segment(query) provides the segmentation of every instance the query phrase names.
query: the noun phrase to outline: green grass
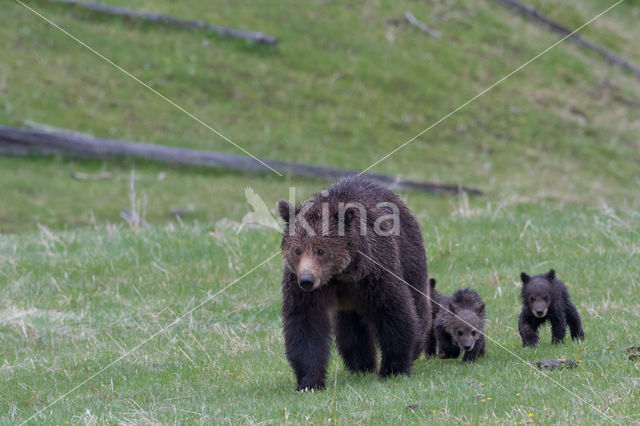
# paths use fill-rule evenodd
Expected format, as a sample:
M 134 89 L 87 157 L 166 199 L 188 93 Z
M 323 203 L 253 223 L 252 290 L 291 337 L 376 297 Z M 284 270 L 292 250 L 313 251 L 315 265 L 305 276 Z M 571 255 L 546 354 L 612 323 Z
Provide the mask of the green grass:
M 449 293 L 462 286 L 474 286 L 486 300 L 489 319 L 487 332 L 490 339 L 486 358 L 470 366 L 455 360 L 420 359 L 414 365 L 413 376 L 381 380 L 376 375 L 354 376 L 346 372 L 334 350 L 324 393 L 296 394 L 294 378 L 284 356 L 281 330 L 279 283 L 281 264 L 279 255 L 216 296 L 163 333 L 144 344 L 145 340 L 279 251 L 279 234 L 256 230 L 237 232 L 231 227 L 155 227 L 137 231 L 120 226 L 52 233 L 43 227 L 39 233 L 4 237 L 0 242 L 2 289 L 0 336 L 1 422 L 23 421 L 137 345 L 144 345 L 33 419 L 50 423 L 96 421 L 171 422 L 300 422 L 329 423 L 421 421 L 515 423 L 519 421 L 552 422 L 605 422 L 590 404 L 623 424 L 640 420 L 637 410 L 637 365 L 627 359 L 626 347 L 640 342 L 637 328 L 640 278 L 637 271 L 640 219 L 638 212 L 577 209 L 561 211 L 548 206 L 522 205 L 503 209 L 489 209 L 467 217 L 459 216 L 423 221 L 431 270 L 441 291 Z M 552 346 L 548 326 L 542 332 L 540 348 L 522 349 L 517 331 L 519 271 L 540 272 L 553 266 L 568 283 L 572 297 L 583 316 L 587 340 Z M 575 393 L 577 397 L 526 366 L 524 362 L 563 357 L 582 361 L 576 370 L 549 372 L 548 376 Z M 411 412 L 408 404 L 421 404 L 422 408 Z
M 145 340 L 279 251 L 280 235 L 271 231 L 251 229 L 236 233 L 237 224 L 248 210 L 243 189 L 250 185 L 271 207 L 294 186 L 301 200 L 328 183 L 267 173 L 247 174 L 122 159 L 84 160 L 60 157 L 0 158 L 0 399 L 0 424 L 25 421 L 141 343 L 139 348 L 32 419 L 43 423 L 194 423 L 379 423 L 418 422 L 459 423 L 602 423 L 606 421 L 590 404 L 622 424 L 638 422 L 638 364 L 627 360 L 626 346 L 638 345 L 640 225 L 640 80 L 604 63 L 597 55 L 564 42 L 371 170 L 409 178 L 477 186 L 489 192 L 484 197 L 439 197 L 411 191 L 401 193 L 422 225 L 431 271 L 446 294 L 466 285 L 477 289 L 488 304 L 488 356 L 473 366 L 433 359 L 416 361 L 412 376 L 388 380 L 348 374 L 334 352 L 324 393 L 298 394 L 284 353 L 281 329 L 279 284 L 282 265 L 278 255 L 151 340 Z M 27 3 L 254 154 L 263 157 L 362 170 L 559 39 L 489 0 L 331 2 L 253 1 L 240 7 L 233 1 L 136 1 L 136 8 L 264 32 L 281 39 L 279 46 L 258 46 L 201 32 L 114 18 L 42 0 Z M 0 124 L 20 125 L 26 120 L 106 137 L 236 153 L 236 149 L 15 2 L 5 2 L 0 17 Z M 519 272 L 542 272 L 553 266 L 567 283 L 584 321 L 586 340 L 555 347 L 546 328 L 539 348 L 521 349 L 517 329 Z M 585 36 L 640 64 L 638 1 L 627 0 L 584 30 Z M 562 5 L 546 0 L 530 0 L 540 10 L 574 29 L 612 4 L 604 0 L 571 0 Z M 577 397 L 522 363 L 564 357 L 583 361 L 576 370 L 549 372 L 549 377 L 576 393 Z M 138 201 L 144 201 L 149 228 L 131 230 L 119 214 L 130 202 L 132 169 Z M 410 26 L 393 23 L 408 10 L 444 35 L 438 41 Z M 73 179 L 78 172 L 93 176 L 109 172 L 105 180 Z M 168 214 L 176 207 L 189 212 L 179 220 Z M 113 5 L 129 5 L 123 0 L 108 0 Z

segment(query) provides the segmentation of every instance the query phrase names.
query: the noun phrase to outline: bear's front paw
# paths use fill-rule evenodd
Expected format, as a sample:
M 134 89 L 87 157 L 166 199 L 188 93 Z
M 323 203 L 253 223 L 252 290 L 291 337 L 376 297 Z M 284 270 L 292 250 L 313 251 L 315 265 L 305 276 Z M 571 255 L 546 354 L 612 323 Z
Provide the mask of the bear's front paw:
M 320 391 L 325 389 L 325 385 L 323 384 L 319 384 L 319 385 L 312 387 L 308 387 L 298 386 L 296 390 L 298 391 L 296 392 L 303 393 L 309 392 L 313 393 L 316 390 Z
M 410 367 L 406 367 L 394 365 L 389 366 L 383 366 L 380 368 L 379 375 L 382 378 L 387 378 L 391 376 L 398 375 L 410 375 Z
M 325 388 L 325 384 L 323 381 L 319 382 L 313 382 L 305 380 L 302 380 L 298 385 L 296 390 L 299 392 L 303 393 L 308 392 L 312 392 L 315 390 L 322 390 Z
M 477 355 L 475 355 L 467 356 L 466 353 L 462 360 L 463 362 L 467 362 L 471 363 L 476 361 L 477 357 Z
M 530 346 L 538 346 L 539 342 L 539 340 L 536 336 L 535 338 L 529 338 L 523 339 L 523 347 Z
M 560 338 L 552 337 L 552 343 L 555 344 L 563 344 L 564 342 L 564 337 Z
M 572 340 L 580 340 L 584 339 L 584 332 L 581 330 L 574 334 L 574 333 L 571 334 Z

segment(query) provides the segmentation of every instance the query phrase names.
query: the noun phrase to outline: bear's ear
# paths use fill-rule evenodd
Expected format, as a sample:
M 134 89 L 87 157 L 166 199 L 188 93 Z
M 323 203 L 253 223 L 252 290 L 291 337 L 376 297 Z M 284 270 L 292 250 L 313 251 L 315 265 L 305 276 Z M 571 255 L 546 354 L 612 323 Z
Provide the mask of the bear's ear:
M 360 216 L 360 212 L 358 208 L 355 204 L 349 203 L 345 205 L 339 205 L 338 211 L 335 214 L 335 218 L 339 224 L 339 229 L 343 230 L 351 228 L 352 223 L 356 221 Z
M 484 315 L 485 311 L 485 304 L 484 302 L 482 303 L 476 307 L 476 310 L 477 314 L 482 315 Z
M 347 204 L 345 207 L 344 214 L 344 218 L 346 226 L 347 225 L 351 224 L 358 214 L 358 210 L 355 206 Z
M 435 278 L 431 278 L 430 277 L 429 282 L 431 289 L 435 289 L 436 284 L 436 280 Z
M 546 277 L 549 281 L 553 281 L 555 278 L 556 274 L 554 269 L 550 269 L 548 273 L 547 272 Z
M 291 213 L 295 212 L 294 211 L 291 204 L 286 201 L 282 200 L 280 200 L 277 204 L 278 211 L 283 220 L 287 223 L 289 222 Z
M 455 314 L 457 309 L 457 305 L 452 301 L 449 301 L 448 305 L 448 309 L 451 313 Z
M 522 271 L 520 276 L 523 283 L 523 284 L 527 284 L 531 279 L 531 278 L 527 273 L 523 272 Z

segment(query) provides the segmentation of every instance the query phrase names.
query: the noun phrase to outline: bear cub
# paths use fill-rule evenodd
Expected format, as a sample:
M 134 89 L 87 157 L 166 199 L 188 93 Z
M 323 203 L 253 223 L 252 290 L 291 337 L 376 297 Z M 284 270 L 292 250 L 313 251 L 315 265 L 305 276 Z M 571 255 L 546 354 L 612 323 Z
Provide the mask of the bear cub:
M 568 290 L 564 283 L 557 278 L 553 268 L 549 272 L 531 277 L 523 271 L 521 277 L 523 283 L 521 294 L 523 306 L 518 325 L 523 346 L 535 346 L 539 344 L 538 327 L 548 320 L 551 324 L 552 338 L 552 343 L 563 343 L 566 332 L 567 324 L 570 329 L 572 339 L 582 339 L 584 335 L 579 314 L 576 308 L 570 300 Z
M 485 337 L 483 332 L 486 318 L 485 305 L 478 293 L 471 289 L 467 288 L 456 291 L 451 298 L 448 298 L 448 303 L 439 309 L 435 322 L 435 333 L 439 358 L 457 358 L 462 350 L 464 352 L 463 361 L 468 362 L 473 362 L 479 357 L 485 355 Z M 445 296 L 440 300 L 447 300 Z

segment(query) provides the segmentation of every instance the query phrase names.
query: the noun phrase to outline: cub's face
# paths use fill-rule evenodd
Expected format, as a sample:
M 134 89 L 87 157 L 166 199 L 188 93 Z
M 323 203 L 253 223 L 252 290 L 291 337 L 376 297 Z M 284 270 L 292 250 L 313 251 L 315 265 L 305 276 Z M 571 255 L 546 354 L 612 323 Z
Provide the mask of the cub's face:
M 532 278 L 524 273 L 522 275 L 523 286 L 522 293 L 523 302 L 529 309 L 534 316 L 538 318 L 544 318 L 547 314 L 550 306 L 552 285 L 551 281 L 545 276 L 537 276 Z
M 450 306 L 450 310 L 453 314 L 447 328 L 447 332 L 451 335 L 453 341 L 462 351 L 471 351 L 474 347 L 478 339 L 481 335 L 483 326 L 483 320 L 477 311 L 469 310 L 460 310 L 455 306 Z M 484 310 L 484 303 L 477 310 Z
M 546 283 L 533 283 L 528 291 L 527 290 L 526 302 L 533 315 L 539 318 L 545 317 L 548 311 L 550 303 L 550 298 Z
M 313 291 L 328 283 L 332 277 L 341 273 L 349 265 L 351 258 L 348 248 L 348 240 L 346 235 L 339 236 L 337 219 L 330 214 L 323 218 L 320 209 L 310 209 L 302 213 L 294 211 L 288 203 L 281 201 L 278 205 L 281 215 L 288 224 L 283 234 L 282 247 L 283 258 L 286 265 L 296 275 L 299 286 L 305 291 Z

